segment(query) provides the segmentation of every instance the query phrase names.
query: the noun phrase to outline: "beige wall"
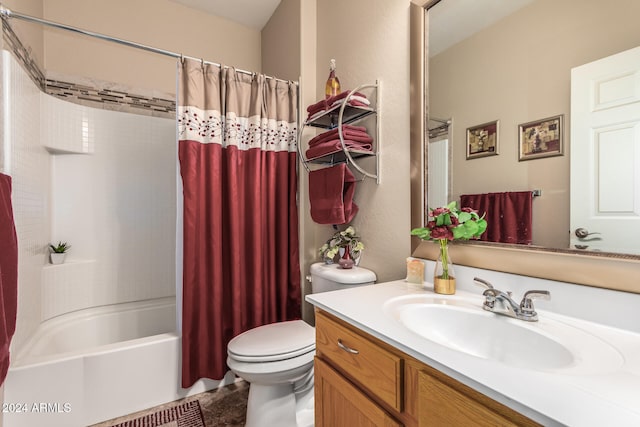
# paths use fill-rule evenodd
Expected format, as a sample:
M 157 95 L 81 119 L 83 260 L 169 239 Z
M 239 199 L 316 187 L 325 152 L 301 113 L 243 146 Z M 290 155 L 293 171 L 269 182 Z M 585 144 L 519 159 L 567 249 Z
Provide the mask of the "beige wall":
M 640 2 L 625 0 L 606 2 L 598 0 L 538 0 L 520 11 L 477 35 L 430 59 L 429 78 L 430 114 L 438 118 L 453 118 L 453 201 L 463 194 L 541 189 L 544 195 L 534 200 L 533 243 L 541 246 L 569 248 L 569 176 L 570 68 L 640 45 L 640 34 L 637 30 L 637 17 L 640 13 Z M 560 114 L 565 118 L 565 156 L 518 162 L 518 124 Z M 466 128 L 499 119 L 499 155 L 466 161 Z
M 337 73 L 343 89 L 351 89 L 362 84 L 381 81 L 381 101 L 379 115 L 381 134 L 381 182 L 378 186 L 374 180 L 369 179 L 357 184 L 355 200 L 361 209 L 352 222 L 366 246 L 361 265 L 375 271 L 380 282 L 398 279 L 405 276 L 405 258 L 410 255 L 409 136 L 409 0 L 319 0 L 317 6 L 317 30 L 316 93 L 323 94 L 330 59 L 335 58 L 337 62 Z M 302 249 L 308 258 L 317 260 L 317 249 L 334 232 L 330 226 L 312 226 L 315 230 L 315 243 Z M 302 212 L 303 221 L 312 224 L 308 209 Z M 302 187 L 301 198 L 308 198 L 307 187 Z M 362 165 L 372 171 L 372 162 L 367 162 Z
M 11 22 L 12 27 L 24 45 L 31 48 L 32 57 L 41 69 L 43 69 L 44 59 L 44 46 L 43 29 L 41 25 L 13 19 Z M 43 0 L 3 0 L 1 4 L 10 10 L 32 16 L 42 18 L 43 14 Z
M 261 35 L 262 69 L 263 73 L 287 80 L 297 81 L 300 75 L 301 53 L 301 41 L 300 32 L 301 10 L 300 0 L 281 0 L 281 2 L 268 22 L 262 30 Z
M 317 0 L 300 0 L 300 73 L 301 77 L 299 89 L 300 102 L 303 107 L 314 103 L 318 98 L 316 94 L 317 90 L 317 73 L 316 69 L 317 55 Z M 311 291 L 311 285 L 306 279 L 311 264 L 317 260 L 317 225 L 309 218 L 308 175 L 302 165 L 299 165 L 299 216 L 301 271 L 304 296 Z M 313 323 L 313 306 L 307 303 L 302 303 L 303 318 L 307 321 Z M 307 128 L 301 137 L 307 140 L 315 134 L 311 129 Z
M 46 19 L 155 47 L 251 71 L 261 71 L 260 32 L 224 19 L 166 0 L 91 0 L 46 0 L 44 4 L 44 15 Z M 53 29 L 46 29 L 44 34 L 45 54 L 44 64 L 48 72 L 77 76 L 122 84 L 126 86 L 173 94 L 176 86 L 175 74 L 176 59 L 80 35 Z

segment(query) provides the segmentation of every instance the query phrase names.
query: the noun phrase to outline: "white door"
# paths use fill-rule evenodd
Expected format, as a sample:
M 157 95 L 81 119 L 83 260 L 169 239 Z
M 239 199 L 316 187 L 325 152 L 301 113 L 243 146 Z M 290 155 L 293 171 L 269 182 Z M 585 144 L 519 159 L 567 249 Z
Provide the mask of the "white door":
M 428 171 L 427 194 L 428 208 L 433 209 L 448 205 L 449 201 L 449 140 L 446 135 L 429 141 L 428 148 Z
M 639 47 L 572 69 L 571 79 L 571 220 L 571 247 L 580 249 L 637 253 L 640 239 L 640 47 Z

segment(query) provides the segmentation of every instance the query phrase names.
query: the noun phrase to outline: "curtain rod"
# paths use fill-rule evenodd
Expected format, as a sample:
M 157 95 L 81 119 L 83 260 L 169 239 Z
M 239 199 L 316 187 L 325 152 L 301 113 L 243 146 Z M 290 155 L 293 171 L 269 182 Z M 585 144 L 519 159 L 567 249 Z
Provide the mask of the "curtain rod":
M 448 126 L 449 125 L 451 124 L 451 119 L 440 119 L 435 117 L 429 116 L 428 118 L 429 120 L 438 122 Z
M 114 37 L 82 29 L 64 24 L 58 23 L 12 11 L 0 3 L 0 14 L 3 18 L 15 18 L 30 22 L 65 30 L 96 38 L 155 53 L 180 59 L 185 58 L 201 61 L 204 64 L 209 64 L 222 68 L 221 64 L 209 61 L 204 61 L 204 59 L 187 56 L 182 54 L 145 45 L 127 40 Z M 255 75 L 256 73 L 235 68 L 237 72 L 249 75 Z M 289 81 L 270 76 L 265 76 L 265 78 L 283 82 L 289 82 Z

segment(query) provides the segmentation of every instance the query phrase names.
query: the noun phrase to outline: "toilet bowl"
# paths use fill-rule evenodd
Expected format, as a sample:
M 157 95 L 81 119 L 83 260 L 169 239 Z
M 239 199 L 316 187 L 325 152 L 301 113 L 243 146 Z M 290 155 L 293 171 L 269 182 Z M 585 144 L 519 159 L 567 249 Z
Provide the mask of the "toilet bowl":
M 245 427 L 273 426 L 292 427 L 313 426 L 313 361 L 315 353 L 315 329 L 302 320 L 296 320 L 265 325 L 247 331 L 232 339 L 228 346 L 227 365 L 236 375 L 250 383 L 249 395 Z
M 315 329 L 302 320 L 294 320 L 265 325 L 247 331 L 233 338 L 229 343 L 227 349 L 228 354 L 227 365 L 237 376 L 250 383 L 249 395 L 247 404 L 246 427 L 263 427 L 267 426 L 288 427 L 310 427 L 314 426 L 313 375 L 313 362 L 315 354 Z M 375 272 L 358 267 L 348 270 L 339 269 L 337 265 L 329 265 L 318 263 L 311 266 L 311 276 L 312 290 L 323 292 L 349 287 L 362 286 L 374 283 L 376 279 Z

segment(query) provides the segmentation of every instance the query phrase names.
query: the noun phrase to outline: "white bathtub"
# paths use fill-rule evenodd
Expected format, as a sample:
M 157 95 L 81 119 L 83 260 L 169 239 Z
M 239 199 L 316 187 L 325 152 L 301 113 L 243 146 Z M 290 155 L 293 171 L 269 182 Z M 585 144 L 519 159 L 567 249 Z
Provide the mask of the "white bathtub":
M 171 401 L 215 387 L 219 382 L 200 382 L 188 390 L 180 389 L 180 339 L 175 330 L 175 298 L 163 298 L 154 300 L 94 308 L 66 314 L 44 322 L 32 339 L 17 356 L 13 355 L 10 369 L 6 380 L 3 409 L 4 427 L 82 427 Z

